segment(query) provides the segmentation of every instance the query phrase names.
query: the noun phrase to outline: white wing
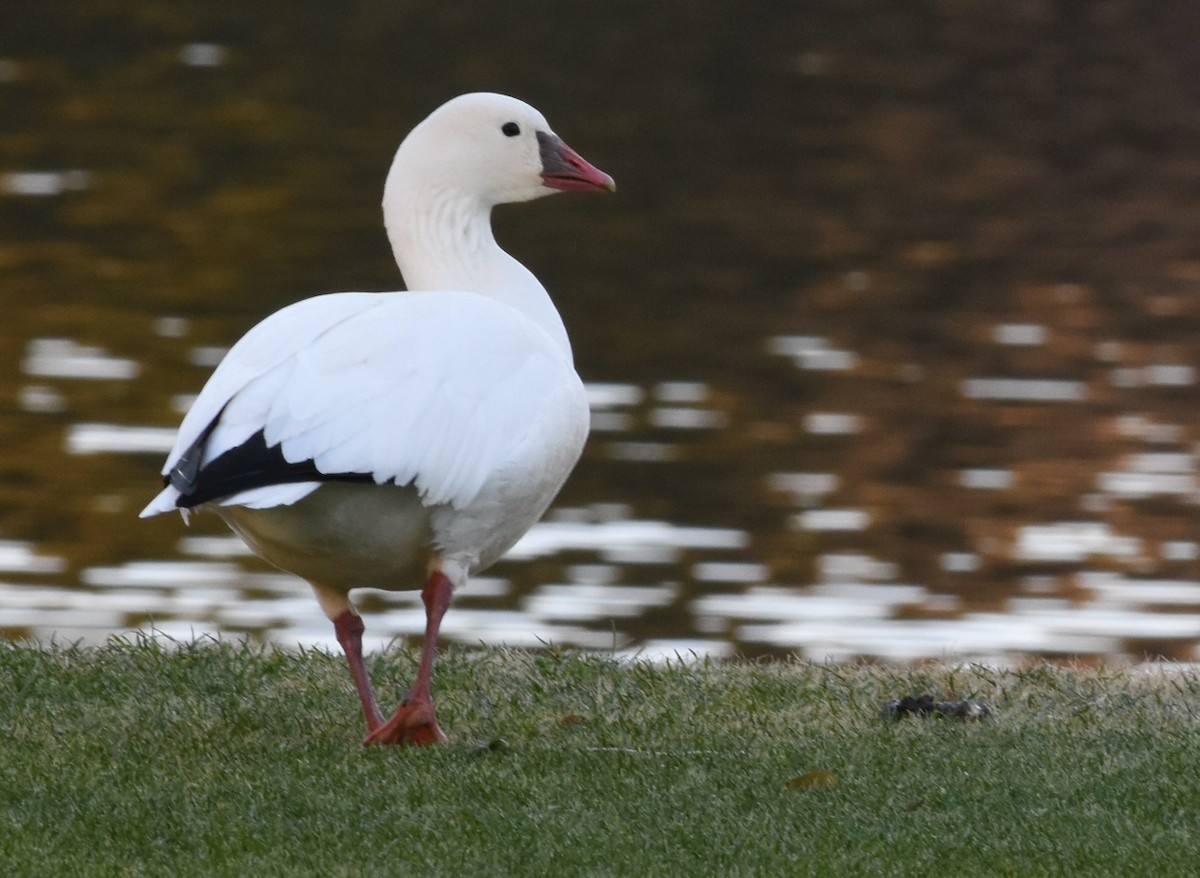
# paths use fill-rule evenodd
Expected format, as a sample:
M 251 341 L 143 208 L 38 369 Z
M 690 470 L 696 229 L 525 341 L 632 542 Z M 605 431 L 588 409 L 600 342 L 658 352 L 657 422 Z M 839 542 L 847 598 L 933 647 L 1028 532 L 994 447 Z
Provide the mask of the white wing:
M 378 483 L 415 484 L 427 504 L 468 505 L 491 476 L 535 446 L 581 445 L 587 429 L 586 399 L 568 354 L 539 327 L 513 309 L 480 295 L 454 292 L 334 293 L 290 305 L 257 325 L 233 347 L 211 377 L 184 420 L 163 471 L 165 475 L 215 420 L 201 463 L 202 467 L 262 430 L 268 446 L 279 444 L 287 462 L 313 461 L 322 474 L 367 473 Z M 214 502 L 261 506 L 294 502 L 317 487 L 314 482 L 246 492 Z M 174 507 L 178 493 L 168 487 L 142 514 L 154 514 Z

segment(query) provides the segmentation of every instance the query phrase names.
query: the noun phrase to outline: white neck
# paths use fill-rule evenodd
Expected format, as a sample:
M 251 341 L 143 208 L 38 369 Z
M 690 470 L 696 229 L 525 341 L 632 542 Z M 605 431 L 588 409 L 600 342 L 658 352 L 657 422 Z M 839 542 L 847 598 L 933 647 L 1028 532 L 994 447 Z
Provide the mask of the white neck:
M 491 206 L 458 190 L 417 184 L 401 169 L 399 157 L 388 176 L 383 203 L 385 226 L 399 268 L 409 290 L 451 290 L 477 293 L 505 303 L 536 323 L 556 341 L 570 359 L 571 349 L 565 327 L 549 295 L 531 271 L 509 255 L 495 241 L 490 222 Z

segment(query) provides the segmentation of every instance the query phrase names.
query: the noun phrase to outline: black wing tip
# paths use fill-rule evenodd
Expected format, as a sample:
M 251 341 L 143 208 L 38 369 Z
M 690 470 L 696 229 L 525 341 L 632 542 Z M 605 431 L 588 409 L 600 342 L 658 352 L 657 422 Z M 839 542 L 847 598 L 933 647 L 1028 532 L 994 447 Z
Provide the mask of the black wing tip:
M 320 471 L 312 459 L 297 462 L 289 461 L 283 455 L 281 444 L 267 445 L 263 430 L 258 431 L 241 444 L 224 452 L 205 466 L 200 466 L 208 436 L 213 428 L 211 424 L 203 435 L 182 455 L 177 463 L 164 478 L 164 483 L 174 487 L 180 494 L 176 501 L 176 508 L 190 509 L 212 501 L 257 488 L 310 481 L 329 482 L 375 483 L 371 473 L 327 473 Z

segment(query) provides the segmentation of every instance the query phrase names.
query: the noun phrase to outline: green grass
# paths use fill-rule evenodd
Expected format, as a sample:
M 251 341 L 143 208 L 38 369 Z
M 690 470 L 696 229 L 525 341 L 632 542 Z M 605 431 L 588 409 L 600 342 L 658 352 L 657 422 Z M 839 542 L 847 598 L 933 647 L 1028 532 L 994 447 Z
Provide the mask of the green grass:
M 435 694 L 451 744 L 443 748 L 363 750 L 357 704 L 341 656 L 197 642 L 168 649 L 140 640 L 95 648 L 0 646 L 0 875 L 458 876 L 1015 875 L 1193 875 L 1200 860 L 1200 680 L 1194 674 L 1037 668 L 1008 672 L 981 668 L 920 670 L 840 665 L 729 663 L 658 666 L 570 653 L 451 649 L 437 668 Z M 891 697 L 919 693 L 984 699 L 996 712 L 983 722 L 882 718 L 881 705 Z M 380 693 L 401 691 L 416 665 L 414 654 L 398 650 L 370 661 Z M 811 770 L 836 774 L 836 786 L 787 784 Z

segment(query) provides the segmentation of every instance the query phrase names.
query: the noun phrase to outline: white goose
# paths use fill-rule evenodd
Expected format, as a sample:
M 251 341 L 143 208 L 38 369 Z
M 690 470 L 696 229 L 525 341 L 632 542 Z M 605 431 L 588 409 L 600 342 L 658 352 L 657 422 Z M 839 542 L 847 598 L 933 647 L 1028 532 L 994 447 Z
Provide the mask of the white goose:
M 389 239 L 409 292 L 327 294 L 288 306 L 256 325 L 228 352 L 185 417 L 163 471 L 166 487 L 141 513 L 142 518 L 172 510 L 214 509 L 260 557 L 309 581 L 346 654 L 368 727 L 365 744 L 444 742 L 431 699 L 431 675 L 439 626 L 455 588 L 499 558 L 542 515 L 580 456 L 589 428 L 589 410 L 562 319 L 535 276 L 496 244 L 489 219 L 494 204 L 529 200 L 560 190 L 613 190 L 613 180 L 563 144 L 537 110 L 511 97 L 482 93 L 459 96 L 439 108 L 409 134 L 397 152 L 384 187 L 383 212 Z M 348 596 L 356 586 L 408 591 L 422 585 L 427 619 L 419 672 L 407 697 L 389 720 L 380 713 L 364 666 L 361 641 L 364 625 Z

